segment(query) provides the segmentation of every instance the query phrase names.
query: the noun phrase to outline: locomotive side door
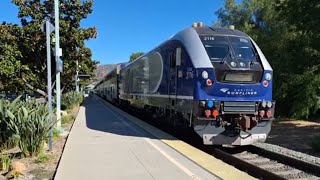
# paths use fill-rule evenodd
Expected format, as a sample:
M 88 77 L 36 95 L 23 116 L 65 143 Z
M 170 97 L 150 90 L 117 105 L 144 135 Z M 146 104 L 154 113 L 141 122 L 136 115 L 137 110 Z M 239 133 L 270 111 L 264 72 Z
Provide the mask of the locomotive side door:
M 176 112 L 177 94 L 177 66 L 180 66 L 181 62 L 181 48 L 176 48 L 176 47 L 171 51 L 170 56 L 169 81 L 169 94 L 170 118 L 169 117 L 170 123 L 173 123 L 174 127 L 176 124 L 176 120 L 175 122 L 176 116 Z

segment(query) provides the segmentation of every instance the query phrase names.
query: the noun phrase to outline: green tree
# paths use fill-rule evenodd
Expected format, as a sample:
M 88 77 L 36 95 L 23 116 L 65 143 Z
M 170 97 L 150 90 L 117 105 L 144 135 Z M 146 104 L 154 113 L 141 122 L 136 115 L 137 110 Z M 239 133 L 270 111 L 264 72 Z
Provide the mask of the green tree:
M 142 52 L 135 52 L 137 53 L 133 53 L 131 54 L 129 62 L 133 62 L 135 60 L 139 57 L 145 54 Z
M 63 61 L 63 72 L 61 75 L 61 84 L 62 90 L 69 90 L 74 88 L 74 76 L 76 73 L 76 60 L 79 60 L 80 70 L 80 74 L 86 74 L 93 75 L 98 62 L 92 60 L 92 53 L 90 49 L 84 45 L 84 41 L 97 37 L 97 32 L 95 27 L 84 28 L 80 26 L 81 20 L 85 19 L 88 15 L 92 13 L 92 9 L 93 1 L 65 0 L 60 0 L 60 46 L 63 51 L 63 55 L 61 58 Z M 28 74 L 22 73 L 22 79 L 30 88 L 43 90 L 42 93 L 46 90 L 46 81 L 47 77 L 46 64 L 46 45 L 45 34 L 41 31 L 41 27 L 45 20 L 45 19 L 49 19 L 52 24 L 54 24 L 54 1 L 52 0 L 47 1 L 31 0 L 27 1 L 23 0 L 12 0 L 13 3 L 18 6 L 19 10 L 18 16 L 21 20 L 22 27 L 20 33 L 16 36 L 21 54 L 21 63 L 30 69 L 31 73 Z M 53 53 L 52 54 L 52 71 L 53 85 L 55 85 L 55 63 Z M 54 44 L 52 41 L 52 51 L 54 51 Z M 54 32 L 51 36 L 54 37 Z
M 10 91 L 12 92 L 20 90 L 21 91 L 22 86 L 19 86 L 22 82 L 20 77 L 21 73 L 28 73 L 28 66 L 21 64 L 22 55 L 19 49 L 17 38 L 17 34 L 19 34 L 21 28 L 20 27 L 4 23 L 0 27 L 0 35 L 1 33 L 0 40 L 0 91 L 6 91 L 6 92 Z
M 271 64 L 274 70 L 274 96 L 277 101 L 277 113 L 287 116 L 300 117 L 313 117 L 318 115 L 320 105 L 319 97 L 320 93 L 319 86 L 319 62 L 320 58 L 319 49 L 319 27 L 315 25 L 320 23 L 319 12 L 319 1 L 314 0 L 310 1 L 302 0 L 293 1 L 285 0 L 244 0 L 239 4 L 234 0 L 225 0 L 225 6 L 216 12 L 219 22 L 215 23 L 224 26 L 235 25 L 236 29 L 246 32 L 249 35 L 257 42 Z

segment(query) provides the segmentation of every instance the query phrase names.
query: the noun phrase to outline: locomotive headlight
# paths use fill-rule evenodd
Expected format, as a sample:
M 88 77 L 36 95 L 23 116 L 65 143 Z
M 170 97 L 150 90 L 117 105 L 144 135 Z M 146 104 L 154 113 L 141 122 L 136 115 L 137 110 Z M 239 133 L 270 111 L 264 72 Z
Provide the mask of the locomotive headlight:
M 202 78 L 207 79 L 208 79 L 208 72 L 207 71 L 203 71 L 202 74 Z
M 272 102 L 268 101 L 270 102 L 267 102 L 267 107 L 270 108 L 272 107 Z
M 272 75 L 270 73 L 266 73 L 265 76 L 266 81 L 267 80 L 271 80 L 272 79 Z
M 267 105 L 267 102 L 265 101 L 264 100 L 261 104 L 261 105 L 264 109 Z
M 200 101 L 199 104 L 201 107 L 205 107 L 206 102 L 204 101 Z

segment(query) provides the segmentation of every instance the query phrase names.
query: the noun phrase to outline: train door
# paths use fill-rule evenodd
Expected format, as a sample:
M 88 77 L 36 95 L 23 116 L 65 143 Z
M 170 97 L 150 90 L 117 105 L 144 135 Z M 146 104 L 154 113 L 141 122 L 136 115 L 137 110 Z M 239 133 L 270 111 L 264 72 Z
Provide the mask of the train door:
M 170 113 L 169 120 L 171 124 L 172 122 L 175 127 L 176 123 L 176 113 L 177 93 L 177 65 L 178 67 L 181 63 L 181 48 L 175 48 L 170 54 L 170 59 L 169 78 L 169 107 L 170 105 L 169 111 L 170 109 L 169 115 Z

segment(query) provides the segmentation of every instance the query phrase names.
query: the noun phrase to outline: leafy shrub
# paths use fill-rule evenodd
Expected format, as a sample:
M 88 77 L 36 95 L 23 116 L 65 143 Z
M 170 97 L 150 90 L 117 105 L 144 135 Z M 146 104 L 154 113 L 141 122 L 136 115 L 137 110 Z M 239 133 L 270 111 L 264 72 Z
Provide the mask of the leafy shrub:
M 36 161 L 35 159 L 36 163 L 42 163 L 50 161 L 49 160 L 49 156 L 47 154 L 41 153 L 37 156 L 37 157 Z
M 9 142 L 18 146 L 21 150 L 24 156 L 34 156 L 40 153 L 43 147 L 43 145 L 48 136 L 48 132 L 54 123 L 50 122 L 48 109 L 47 105 L 39 103 L 34 100 L 29 101 L 25 102 L 20 100 L 20 96 L 11 102 L 0 100 L 0 127 L 3 129 L 0 129 L 2 141 L 8 144 Z M 1 131 L 4 130 L 4 132 Z
M 7 154 L 0 154 L 1 169 L 0 169 L 1 171 L 5 171 L 8 170 L 11 162 L 11 159 L 9 155 Z
M 20 96 L 13 101 L 11 101 L 0 99 L 0 142 L 1 148 L 5 148 L 17 146 L 21 149 L 23 156 L 34 156 L 38 155 L 41 151 L 43 147 L 44 142 L 48 137 L 49 129 L 53 126 L 55 122 L 50 122 L 48 109 L 47 105 L 36 101 L 35 99 L 27 101 L 22 101 Z M 62 95 L 62 104 L 65 108 L 70 109 L 81 104 L 83 100 L 83 93 L 70 92 Z M 69 119 L 64 119 L 65 122 L 72 121 Z
M 320 152 L 320 136 L 318 137 L 317 137 L 312 140 L 312 144 L 311 144 L 313 149 L 317 152 Z
M 59 138 L 60 137 L 60 133 L 58 129 L 57 128 L 53 128 L 53 138 L 54 140 Z
M 10 114 L 15 113 L 16 113 L 18 105 L 19 106 L 20 106 L 19 97 L 18 98 L 11 102 L 7 100 L 1 99 L 0 100 L 0 143 L 3 147 L 8 148 L 12 147 L 16 144 L 14 141 L 14 134 L 13 132 L 8 130 L 8 123 L 10 123 L 10 120 L 8 112 L 10 112 Z
M 69 116 L 66 116 L 62 117 L 62 121 L 61 119 L 62 124 L 67 124 L 73 121 L 73 117 Z
M 72 91 L 67 93 L 66 93 L 62 95 L 61 105 L 61 109 L 63 110 L 67 109 L 71 109 L 79 105 L 83 102 L 83 93 L 78 93 L 74 91 Z

